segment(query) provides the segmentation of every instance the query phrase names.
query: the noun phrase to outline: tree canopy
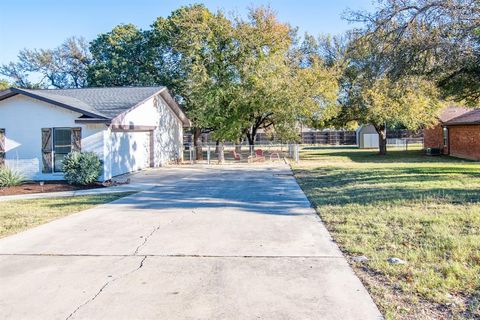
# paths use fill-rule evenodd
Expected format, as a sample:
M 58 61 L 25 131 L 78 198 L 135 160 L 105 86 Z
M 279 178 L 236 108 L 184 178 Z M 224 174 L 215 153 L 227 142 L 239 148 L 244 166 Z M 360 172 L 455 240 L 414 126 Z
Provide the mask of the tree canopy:
M 342 70 L 342 74 L 339 78 L 340 91 L 339 98 L 340 110 L 332 120 L 332 124 L 338 126 L 346 126 L 350 123 L 354 122 L 358 124 L 372 124 L 376 129 L 379 135 L 379 148 L 380 154 L 386 154 L 386 127 L 399 125 L 411 129 L 418 129 L 434 123 L 439 110 L 444 106 L 437 81 L 427 72 L 414 71 L 415 64 L 408 70 L 402 72 L 403 60 L 404 56 L 394 42 L 388 42 L 399 35 L 385 29 L 381 22 L 364 18 L 372 23 L 363 30 L 358 30 L 349 33 L 342 38 L 327 38 L 321 39 L 319 52 L 329 64 L 338 66 Z M 376 17 L 386 13 L 377 13 L 368 17 Z M 361 13 L 357 13 L 356 17 L 361 17 Z
M 5 80 L 0 79 L 0 91 L 8 89 L 10 86 L 9 82 Z
M 274 131 L 279 138 L 298 139 L 297 123 L 311 118 L 315 114 L 318 119 L 323 115 L 325 109 L 335 105 L 337 89 L 336 72 L 325 65 L 319 56 L 309 58 L 297 44 L 298 37 L 294 28 L 279 21 L 271 9 L 263 7 L 251 9 L 247 18 L 235 17 L 228 18 L 223 12 L 212 12 L 202 5 L 191 5 L 175 10 L 167 18 L 159 17 L 147 31 L 141 31 L 130 25 L 117 26 L 111 32 L 101 35 L 93 41 L 91 46 L 93 62 L 89 69 L 89 80 L 91 85 L 129 85 L 159 83 L 167 85 L 185 107 L 190 117 L 197 127 L 211 130 L 214 138 L 220 140 L 239 140 L 245 135 L 253 145 L 257 130 L 261 128 Z
M 88 68 L 88 82 L 90 86 L 123 86 L 146 85 L 154 85 L 155 81 L 152 75 L 151 59 L 147 36 L 145 33 L 132 24 L 123 24 L 115 27 L 109 32 L 100 35 L 90 43 L 90 49 L 92 57 L 92 63 Z
M 435 80 L 445 97 L 452 97 L 458 101 L 477 106 L 480 101 L 480 41 L 480 2 L 476 0 L 381 0 L 378 9 L 372 12 L 352 12 L 348 15 L 348 19 L 363 23 L 363 27 L 359 30 L 368 41 L 372 42 L 372 48 L 389 63 L 385 66 L 387 72 L 393 77 L 398 77 L 406 75 L 422 75 Z

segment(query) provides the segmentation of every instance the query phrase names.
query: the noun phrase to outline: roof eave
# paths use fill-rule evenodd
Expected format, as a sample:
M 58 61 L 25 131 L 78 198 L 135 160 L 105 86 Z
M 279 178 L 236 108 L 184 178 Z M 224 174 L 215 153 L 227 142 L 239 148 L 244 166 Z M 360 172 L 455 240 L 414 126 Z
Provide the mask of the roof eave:
M 75 123 L 84 124 L 106 124 L 107 126 L 111 124 L 111 120 L 109 119 L 91 118 L 80 118 L 75 120 Z
M 442 124 L 445 126 L 452 126 L 469 125 L 480 125 L 480 121 L 473 121 L 469 122 L 459 122 L 450 123 L 448 122 Z
M 169 105 L 172 110 L 182 122 L 184 128 L 185 127 L 191 127 L 192 125 L 191 121 L 187 117 L 185 112 L 181 106 L 176 102 L 170 94 L 168 90 L 166 88 L 159 93 L 162 97 Z
M 11 97 L 17 95 L 17 93 L 16 93 L 11 90 L 13 88 L 11 88 L 1 91 L 0 92 L 0 101 Z
M 162 88 L 143 100 L 127 110 L 119 114 L 112 119 L 112 123 L 117 122 L 124 115 L 138 107 L 156 95 L 160 95 L 167 103 L 170 108 L 175 114 L 179 118 L 183 125 L 183 127 L 191 127 L 191 121 L 187 117 L 184 111 L 176 102 L 172 97 L 168 91 L 167 87 L 162 87 Z

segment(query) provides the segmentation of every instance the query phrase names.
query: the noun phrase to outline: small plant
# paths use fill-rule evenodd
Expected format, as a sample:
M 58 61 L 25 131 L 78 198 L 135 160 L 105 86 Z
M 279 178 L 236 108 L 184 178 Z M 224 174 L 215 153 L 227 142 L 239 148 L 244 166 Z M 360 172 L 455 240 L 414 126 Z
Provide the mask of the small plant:
M 63 161 L 63 168 L 64 176 L 68 183 L 72 184 L 81 185 L 91 185 L 97 181 L 102 172 L 102 162 L 96 154 L 92 152 L 72 152 L 65 157 Z
M 21 185 L 25 180 L 22 174 L 7 167 L 0 167 L 0 187 L 2 188 L 16 186 Z

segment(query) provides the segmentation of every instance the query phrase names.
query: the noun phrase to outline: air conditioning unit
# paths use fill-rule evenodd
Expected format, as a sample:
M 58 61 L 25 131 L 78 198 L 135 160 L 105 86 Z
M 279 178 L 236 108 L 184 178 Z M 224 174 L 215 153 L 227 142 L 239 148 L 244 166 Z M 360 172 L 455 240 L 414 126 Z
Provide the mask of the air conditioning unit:
M 439 148 L 426 148 L 426 155 L 431 156 L 438 156 L 442 154 L 441 149 Z

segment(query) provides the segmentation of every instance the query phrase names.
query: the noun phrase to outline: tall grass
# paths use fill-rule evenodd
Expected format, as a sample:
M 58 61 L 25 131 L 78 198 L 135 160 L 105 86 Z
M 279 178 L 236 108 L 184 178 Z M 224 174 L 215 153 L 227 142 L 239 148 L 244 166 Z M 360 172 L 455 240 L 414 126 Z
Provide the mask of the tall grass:
M 16 186 L 21 185 L 25 180 L 24 176 L 19 172 L 15 171 L 10 168 L 6 167 L 0 167 L 0 187 L 2 188 Z

